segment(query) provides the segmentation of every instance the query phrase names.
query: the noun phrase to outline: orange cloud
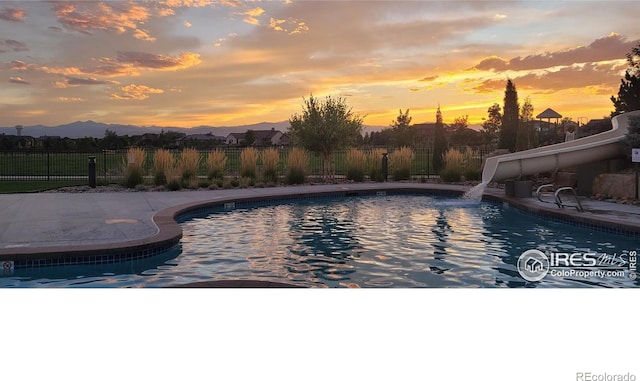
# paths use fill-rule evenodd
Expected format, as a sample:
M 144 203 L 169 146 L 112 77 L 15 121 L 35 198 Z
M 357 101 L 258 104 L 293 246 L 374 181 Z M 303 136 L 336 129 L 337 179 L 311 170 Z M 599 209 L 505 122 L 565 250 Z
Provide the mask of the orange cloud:
M 57 100 L 61 102 L 82 102 L 85 100 L 79 97 L 58 97 Z
M 618 66 L 615 62 L 608 65 L 593 63 L 580 65 L 578 64 L 549 70 L 530 72 L 513 77 L 512 79 L 519 89 L 525 89 L 543 93 L 559 91 L 569 89 L 581 89 L 587 93 L 592 94 L 596 93 L 601 94 L 613 93 L 620 79 L 620 74 L 618 70 Z M 503 91 L 506 83 L 506 79 L 493 79 L 483 80 L 479 83 L 472 80 L 468 80 L 467 84 L 473 84 L 472 91 L 478 93 L 490 93 L 496 91 Z
M 94 30 L 100 30 L 114 32 L 121 34 L 127 31 L 132 31 L 135 38 L 145 40 L 153 41 L 154 39 L 145 31 L 137 26 L 143 23 L 150 18 L 148 9 L 134 3 L 115 3 L 77 2 L 75 3 L 55 3 L 54 8 L 57 19 L 65 28 L 82 33 L 89 34 Z
M 13 8 L 5 8 L 0 11 L 0 19 L 13 22 L 24 22 L 24 21 L 26 17 L 26 13 L 24 10 Z
M 482 70 L 490 70 L 498 72 L 509 70 L 532 70 L 560 66 L 571 65 L 577 63 L 584 63 L 613 60 L 622 58 L 636 45 L 640 44 L 640 40 L 631 41 L 617 34 L 613 33 L 608 36 L 597 39 L 587 46 L 580 46 L 575 48 L 558 51 L 513 58 L 508 61 L 496 56 L 491 56 L 482 60 L 475 68 Z
M 121 93 L 112 93 L 110 96 L 111 98 L 121 100 L 144 100 L 150 97 L 148 94 L 161 94 L 165 92 L 161 89 L 152 88 L 144 85 L 140 85 L 130 84 L 132 85 L 127 85 L 120 88 Z
M 166 0 L 159 3 L 171 8 L 186 7 L 202 7 L 214 4 L 214 2 L 210 0 Z
M 178 56 L 157 55 L 148 53 L 129 51 L 127 52 L 119 52 L 116 59 L 106 58 L 102 58 L 98 60 L 99 64 L 93 67 L 52 67 L 34 64 L 27 64 L 21 61 L 12 61 L 9 69 L 22 71 L 31 70 L 41 71 L 48 74 L 54 74 L 66 76 L 93 75 L 98 75 L 108 77 L 133 76 L 139 75 L 142 69 L 164 71 L 179 70 L 188 68 L 197 65 L 201 62 L 199 54 L 193 53 L 183 53 Z
M 260 22 L 257 17 L 262 15 L 265 12 L 263 8 L 257 7 L 256 8 L 250 9 L 242 13 L 241 14 L 245 16 L 243 20 L 245 22 L 254 25 L 260 25 Z
M 201 63 L 200 55 L 196 53 L 183 53 L 176 57 L 131 51 L 127 51 L 125 52 L 118 52 L 117 61 L 122 64 L 132 65 L 138 68 L 142 68 L 158 70 L 179 70 L 188 68 L 197 65 Z
M 10 83 L 19 84 L 30 85 L 31 83 L 27 81 L 20 77 L 10 77 L 9 81 Z
M 286 20 L 284 19 L 276 19 L 271 16 L 269 24 L 269 28 L 277 31 L 285 32 L 291 35 L 305 32 L 309 31 L 309 27 L 303 22 L 293 19 Z

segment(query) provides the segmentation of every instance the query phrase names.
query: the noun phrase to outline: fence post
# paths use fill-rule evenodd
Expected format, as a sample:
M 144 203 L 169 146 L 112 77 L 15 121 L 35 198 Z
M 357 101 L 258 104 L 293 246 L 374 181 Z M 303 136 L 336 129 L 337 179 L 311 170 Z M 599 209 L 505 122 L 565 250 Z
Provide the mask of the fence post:
M 46 160 L 47 168 L 47 181 L 50 181 L 50 147 L 47 146 L 46 152 L 47 152 Z
M 103 156 L 103 180 L 106 184 L 107 180 L 107 157 L 106 150 L 104 149 L 102 150 Z
M 95 161 L 96 157 L 94 156 L 89 156 L 88 169 L 88 178 L 89 186 L 92 188 L 96 188 L 96 163 Z
M 426 167 L 427 177 L 428 179 L 431 175 L 430 161 L 431 157 L 431 153 L 429 149 L 426 149 Z
M 385 183 L 388 179 L 388 152 L 387 154 L 386 152 L 382 154 L 382 172 L 383 180 Z

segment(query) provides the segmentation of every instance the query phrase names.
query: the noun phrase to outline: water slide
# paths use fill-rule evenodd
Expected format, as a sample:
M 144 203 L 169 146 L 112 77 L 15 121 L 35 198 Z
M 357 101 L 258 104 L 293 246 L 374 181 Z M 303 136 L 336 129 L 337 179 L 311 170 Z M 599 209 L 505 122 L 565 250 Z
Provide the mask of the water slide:
M 628 117 L 633 116 L 640 116 L 640 111 L 634 111 L 615 116 L 612 120 L 612 129 L 604 132 L 575 140 L 504 155 L 489 157 L 485 163 L 482 175 L 482 182 L 485 183 L 541 173 L 601 160 L 617 157 L 621 154 L 621 147 L 619 143 L 624 139 L 628 129 Z

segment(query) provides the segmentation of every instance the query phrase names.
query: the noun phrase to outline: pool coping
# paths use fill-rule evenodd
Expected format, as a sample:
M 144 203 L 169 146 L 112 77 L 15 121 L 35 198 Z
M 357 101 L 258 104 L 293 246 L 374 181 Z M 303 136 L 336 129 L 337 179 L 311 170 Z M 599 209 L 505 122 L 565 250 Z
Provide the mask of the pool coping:
M 394 194 L 411 193 L 438 194 L 463 194 L 470 186 L 421 183 L 367 183 L 363 184 L 336 184 L 333 188 L 321 187 L 313 190 L 313 186 L 302 189 L 295 187 L 270 188 L 270 192 L 264 194 L 248 195 L 230 195 L 176 205 L 158 211 L 152 217 L 152 221 L 156 226 L 158 232 L 154 235 L 138 239 L 101 244 L 65 246 L 53 246 L 4 248 L 0 249 L 0 261 L 16 261 L 16 267 L 35 267 L 84 264 L 114 263 L 129 260 L 147 258 L 167 251 L 179 243 L 183 233 L 178 221 L 186 215 L 205 212 L 222 207 L 229 203 L 243 203 L 281 201 L 309 198 L 363 196 L 375 194 L 379 192 L 390 192 Z M 601 230 L 632 235 L 640 237 L 640 225 L 629 222 L 601 216 L 595 217 L 565 209 L 550 209 L 529 199 L 521 199 L 505 196 L 502 189 L 488 188 L 483 195 L 483 200 L 502 202 L 532 214 L 574 224 L 584 225 Z

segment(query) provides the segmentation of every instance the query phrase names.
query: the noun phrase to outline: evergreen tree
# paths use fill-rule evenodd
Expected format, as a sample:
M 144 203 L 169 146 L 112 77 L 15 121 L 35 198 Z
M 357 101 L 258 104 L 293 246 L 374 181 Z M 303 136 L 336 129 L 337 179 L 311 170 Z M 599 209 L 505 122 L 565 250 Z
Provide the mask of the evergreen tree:
M 447 149 L 447 144 L 446 137 L 444 131 L 444 127 L 442 115 L 439 105 L 436 114 L 436 122 L 434 134 L 434 142 L 432 162 L 433 164 L 433 169 L 435 173 L 439 173 L 443 169 L 444 165 L 444 154 Z
M 503 109 L 504 111 L 499 139 L 499 148 L 508 149 L 513 152 L 516 148 L 516 139 L 519 122 L 519 107 L 517 91 L 514 83 L 509 79 L 506 86 L 504 100 L 504 105 Z
M 614 104 L 615 110 L 611 115 L 614 116 L 629 111 L 640 110 L 640 45 L 633 48 L 631 52 L 626 55 L 627 60 L 629 64 L 629 68 L 627 69 L 624 77 L 621 81 L 617 98 L 612 95 L 611 100 Z

